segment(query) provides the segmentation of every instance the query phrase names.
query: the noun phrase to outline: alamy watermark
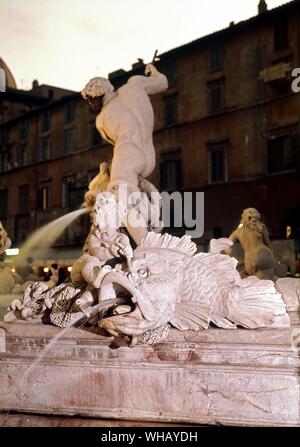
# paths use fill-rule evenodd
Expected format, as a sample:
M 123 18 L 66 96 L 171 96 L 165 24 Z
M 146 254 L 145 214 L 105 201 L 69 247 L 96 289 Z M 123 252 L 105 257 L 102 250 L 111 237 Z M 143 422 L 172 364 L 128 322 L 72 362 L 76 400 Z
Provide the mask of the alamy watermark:
M 157 191 L 152 191 L 150 197 L 144 192 L 138 192 L 128 193 L 127 185 L 123 184 L 119 186 L 119 200 L 123 203 L 127 203 L 129 207 L 135 209 L 136 213 L 129 213 L 128 217 L 130 226 L 135 227 L 142 226 L 145 221 L 150 223 L 151 227 L 158 228 L 162 225 L 167 228 L 179 229 L 184 229 L 185 233 L 193 238 L 200 238 L 204 233 L 204 192 L 192 192 L 190 191 L 181 193 L 177 191 L 170 193 L 166 191 L 160 193 Z
M 95 203 L 91 207 L 91 217 L 95 219 L 104 226 L 108 225 L 112 227 L 128 226 L 132 228 L 136 228 L 148 226 L 154 230 L 158 230 L 164 227 L 174 230 L 179 229 L 193 238 L 200 238 L 204 233 L 204 192 L 185 192 L 181 193 L 177 191 L 171 193 L 164 191 L 160 194 L 157 190 L 149 193 L 142 191 L 129 192 L 126 184 L 119 184 L 116 191 L 116 195 L 107 192 L 97 194 Z
M 295 78 L 292 83 L 291 87 L 293 92 L 295 93 L 299 93 L 300 91 L 300 68 L 294 68 L 292 71 L 292 77 L 294 77 Z

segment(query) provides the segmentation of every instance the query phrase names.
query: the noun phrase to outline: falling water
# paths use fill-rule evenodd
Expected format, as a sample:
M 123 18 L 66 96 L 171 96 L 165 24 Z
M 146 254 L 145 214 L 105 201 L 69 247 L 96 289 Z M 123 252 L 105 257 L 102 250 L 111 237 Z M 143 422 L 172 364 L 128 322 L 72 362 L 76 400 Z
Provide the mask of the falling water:
M 19 389 L 22 391 L 18 393 L 18 397 L 21 399 L 27 399 L 28 395 L 27 396 L 25 382 L 36 365 L 39 364 L 44 357 L 47 353 L 57 342 L 66 332 L 83 318 L 81 314 L 74 322 L 60 331 L 54 336 L 53 336 L 49 342 L 43 349 L 40 353 L 25 371 L 19 385 Z
M 50 248 L 54 242 L 72 222 L 76 220 L 80 216 L 88 212 L 87 208 L 81 208 L 81 209 L 73 211 L 65 215 L 60 217 L 53 221 L 47 224 L 34 232 L 24 244 L 21 248 L 19 257 L 17 261 L 21 261 L 25 259 L 30 255 L 31 251 L 37 248 L 46 250 Z
M 55 335 L 51 339 L 48 344 L 44 347 L 40 353 L 25 371 L 23 375 L 22 379 L 19 385 L 21 392 L 17 394 L 20 399 L 27 399 L 27 395 L 24 389 L 25 382 L 36 365 L 40 363 L 47 353 L 69 329 L 77 325 L 84 326 L 88 319 L 89 319 L 98 313 L 103 312 L 108 309 L 114 305 L 119 304 L 123 304 L 127 300 L 123 298 L 111 298 L 113 299 L 108 299 L 94 306 L 87 309 L 81 314 L 70 325 L 64 328 Z

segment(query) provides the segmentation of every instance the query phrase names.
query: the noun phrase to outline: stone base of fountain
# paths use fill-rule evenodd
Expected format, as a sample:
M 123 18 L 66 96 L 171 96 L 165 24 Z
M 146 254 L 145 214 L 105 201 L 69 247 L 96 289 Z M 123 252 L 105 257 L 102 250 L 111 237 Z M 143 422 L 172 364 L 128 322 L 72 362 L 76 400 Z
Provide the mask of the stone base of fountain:
M 294 338 L 297 328 L 249 330 L 222 330 L 213 328 L 199 332 L 171 330 L 168 340 L 154 346 L 139 345 L 132 349 L 126 346 L 116 347 L 113 338 L 105 337 L 80 329 L 71 329 L 50 348 L 40 362 L 30 366 L 59 329 L 53 326 L 34 323 L 6 323 L 0 322 L 0 336 L 2 351 L 0 355 L 0 411 L 14 411 L 26 413 L 61 415 L 78 415 L 87 417 L 142 421 L 253 426 L 300 426 L 300 382 L 299 371 L 300 361 Z

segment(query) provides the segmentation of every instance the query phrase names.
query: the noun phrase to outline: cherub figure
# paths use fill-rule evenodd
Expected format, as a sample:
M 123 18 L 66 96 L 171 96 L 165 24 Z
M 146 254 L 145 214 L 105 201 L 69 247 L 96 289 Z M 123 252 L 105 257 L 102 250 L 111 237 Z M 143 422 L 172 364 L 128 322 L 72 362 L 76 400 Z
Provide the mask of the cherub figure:
M 130 267 L 130 261 L 133 255 L 128 236 L 120 232 L 119 228 L 126 213 L 126 210 L 122 203 L 119 203 L 115 195 L 109 192 L 103 192 L 95 196 L 95 201 L 90 210 L 90 214 L 92 223 L 91 229 L 83 248 L 83 255 L 74 263 L 71 274 L 72 284 L 77 286 L 83 283 L 87 284 L 86 290 L 76 302 L 77 307 L 82 310 L 94 303 L 94 292 L 99 289 L 103 278 L 111 269 L 110 265 L 105 265 L 108 261 L 121 256 L 125 257 Z M 108 297 L 98 295 L 98 299 L 101 300 Z
M 273 253 L 267 229 L 265 225 L 262 221 L 260 213 L 255 208 L 248 208 L 243 211 L 241 218 L 241 222 L 239 226 L 228 238 L 233 242 L 240 242 L 241 245 L 244 251 L 244 262 L 246 275 L 254 275 L 261 279 L 274 279 L 274 271 L 276 263 Z M 229 248 L 225 249 L 226 254 L 231 254 L 231 249 Z

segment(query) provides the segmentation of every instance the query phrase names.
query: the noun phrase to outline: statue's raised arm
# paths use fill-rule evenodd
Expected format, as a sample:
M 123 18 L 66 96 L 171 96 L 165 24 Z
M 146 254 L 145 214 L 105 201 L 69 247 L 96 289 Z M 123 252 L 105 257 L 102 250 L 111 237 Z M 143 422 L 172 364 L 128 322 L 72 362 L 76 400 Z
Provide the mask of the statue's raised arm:
M 148 95 L 152 95 L 160 93 L 164 91 L 168 88 L 168 82 L 167 77 L 163 74 L 159 72 L 153 64 L 147 64 L 145 70 L 145 76 L 134 76 L 129 79 L 128 84 L 135 85 L 139 86 L 139 87 L 143 88 Z

